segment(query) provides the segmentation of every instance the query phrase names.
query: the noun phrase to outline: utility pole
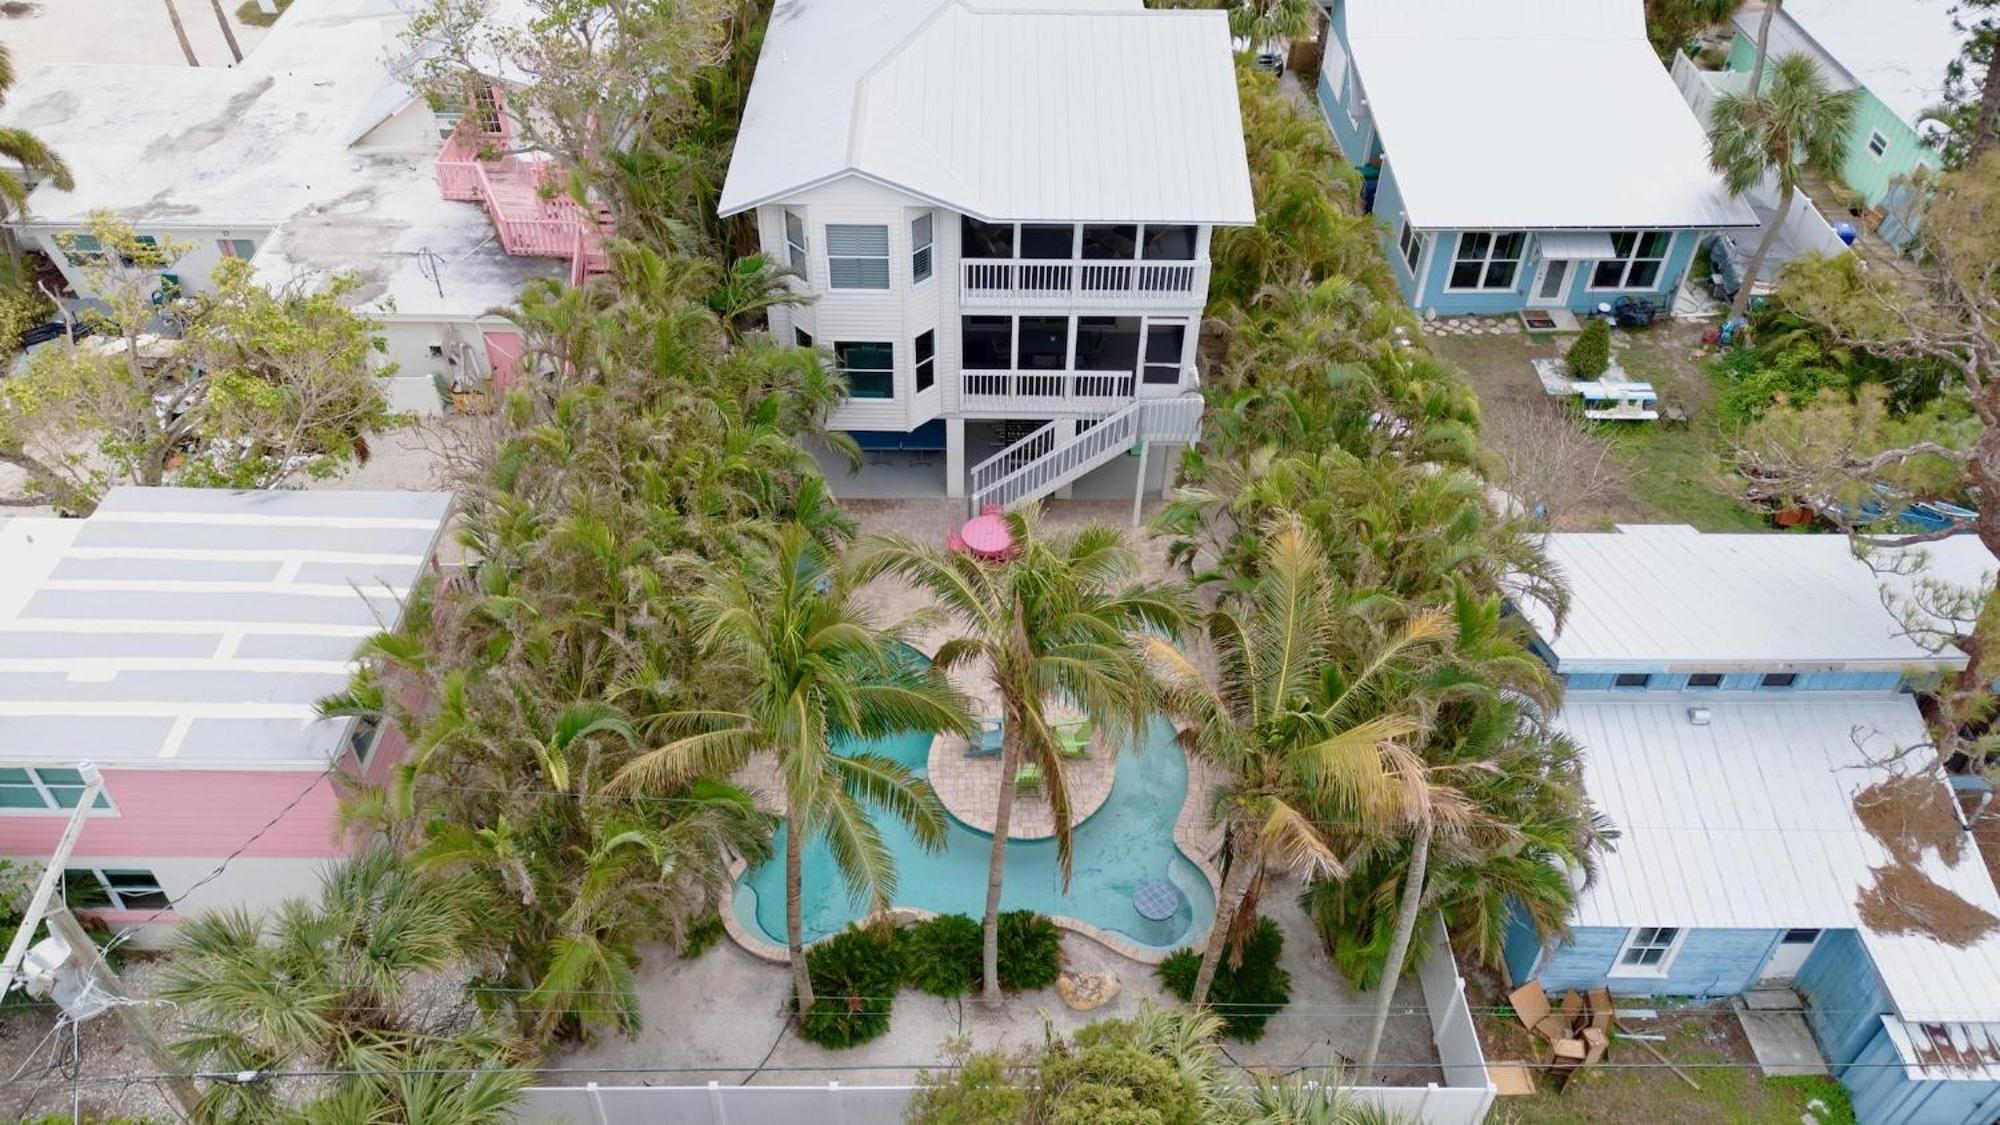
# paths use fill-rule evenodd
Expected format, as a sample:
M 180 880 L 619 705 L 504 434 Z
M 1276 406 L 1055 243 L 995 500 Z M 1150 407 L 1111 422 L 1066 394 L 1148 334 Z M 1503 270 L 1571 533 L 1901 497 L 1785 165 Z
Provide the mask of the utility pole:
M 76 766 L 86 785 L 51 855 L 4 957 L 0 962 L 0 999 L 12 989 L 20 968 L 85 823 L 102 790 L 102 775 L 92 762 L 84 761 Z
M 97 988 L 107 996 L 130 1034 L 143 1048 L 165 1080 L 167 1087 L 190 1120 L 198 1120 L 199 1093 L 194 1083 L 160 1038 L 144 1003 L 132 1002 L 120 978 L 105 960 L 97 946 L 65 905 L 48 913 L 46 920 L 52 933 L 68 945 L 71 955 Z
M 230 53 L 235 63 L 241 63 L 244 57 L 220 0 L 209 0 L 213 13 L 220 27 Z

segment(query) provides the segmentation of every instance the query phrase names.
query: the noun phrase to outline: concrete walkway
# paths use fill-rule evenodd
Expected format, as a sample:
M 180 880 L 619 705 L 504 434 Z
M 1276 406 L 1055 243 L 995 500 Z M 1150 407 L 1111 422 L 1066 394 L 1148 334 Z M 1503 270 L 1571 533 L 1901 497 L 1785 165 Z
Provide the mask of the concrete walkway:
M 1758 1064 L 1767 1075 L 1776 1077 L 1826 1075 L 1829 1071 L 1804 1017 L 1802 1002 L 1790 989 L 1752 990 L 1732 1003 Z

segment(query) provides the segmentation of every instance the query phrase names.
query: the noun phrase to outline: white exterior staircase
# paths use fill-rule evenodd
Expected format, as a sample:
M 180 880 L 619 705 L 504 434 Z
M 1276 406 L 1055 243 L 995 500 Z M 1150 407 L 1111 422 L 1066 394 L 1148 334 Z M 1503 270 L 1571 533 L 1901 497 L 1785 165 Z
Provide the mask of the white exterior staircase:
M 1172 398 L 1139 400 L 1109 414 L 1092 418 L 1064 419 L 1048 423 L 970 470 L 970 511 L 976 515 L 991 505 L 1007 509 L 1042 498 L 1138 446 L 1142 452 L 1154 443 L 1191 444 L 1198 439 L 1204 402 L 1199 390 Z M 1063 428 L 1076 426 L 1074 434 L 1064 441 Z M 1142 459 L 1140 489 L 1144 486 Z

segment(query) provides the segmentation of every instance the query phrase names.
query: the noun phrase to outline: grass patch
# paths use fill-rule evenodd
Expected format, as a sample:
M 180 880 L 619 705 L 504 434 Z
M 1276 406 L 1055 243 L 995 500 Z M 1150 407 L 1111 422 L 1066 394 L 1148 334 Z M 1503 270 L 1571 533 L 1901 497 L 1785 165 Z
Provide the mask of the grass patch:
M 1685 523 L 1703 531 L 1748 531 L 1769 530 L 1765 517 L 1741 504 L 1727 489 L 1721 461 L 1725 440 L 1713 418 L 1699 413 L 1686 429 L 1670 428 L 1657 423 L 1604 423 L 1599 426 L 1613 442 L 1614 455 L 1624 470 L 1631 495 L 1655 522 Z
M 236 19 L 240 24 L 263 28 L 271 27 L 280 15 L 291 6 L 292 0 L 276 0 L 274 5 L 278 10 L 278 14 L 271 14 L 263 11 L 257 0 L 245 0 L 236 10 Z

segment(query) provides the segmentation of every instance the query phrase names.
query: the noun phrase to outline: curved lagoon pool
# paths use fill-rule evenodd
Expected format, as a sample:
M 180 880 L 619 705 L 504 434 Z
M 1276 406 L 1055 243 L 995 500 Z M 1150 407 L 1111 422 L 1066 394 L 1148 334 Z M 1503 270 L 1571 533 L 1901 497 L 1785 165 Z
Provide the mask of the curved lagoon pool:
M 1054 840 L 1014 840 L 1007 850 L 1002 909 L 1027 909 L 1089 923 L 1148 949 L 1165 951 L 1185 945 L 1206 931 L 1214 915 L 1215 897 L 1206 876 L 1177 849 L 1172 833 L 1187 792 L 1187 764 L 1169 723 L 1155 718 L 1137 748 L 1120 755 L 1111 793 L 1102 806 L 1073 831 L 1074 870 L 1069 894 L 1062 893 Z M 923 849 L 899 822 L 879 821 L 899 871 L 895 906 L 982 917 L 991 836 L 950 818 L 944 847 L 936 852 Z M 866 914 L 867 902 L 850 898 L 823 840 L 812 840 L 804 850 L 802 865 L 804 931 L 808 943 L 839 930 Z M 735 887 L 732 906 L 744 928 L 782 947 L 785 943 L 784 828 L 772 842 L 777 858 L 745 873 Z M 925 776 L 932 734 L 905 734 L 858 745 L 896 760 Z M 1144 919 L 1132 904 L 1139 885 L 1164 878 L 1180 890 L 1182 901 L 1174 915 L 1159 921 Z

